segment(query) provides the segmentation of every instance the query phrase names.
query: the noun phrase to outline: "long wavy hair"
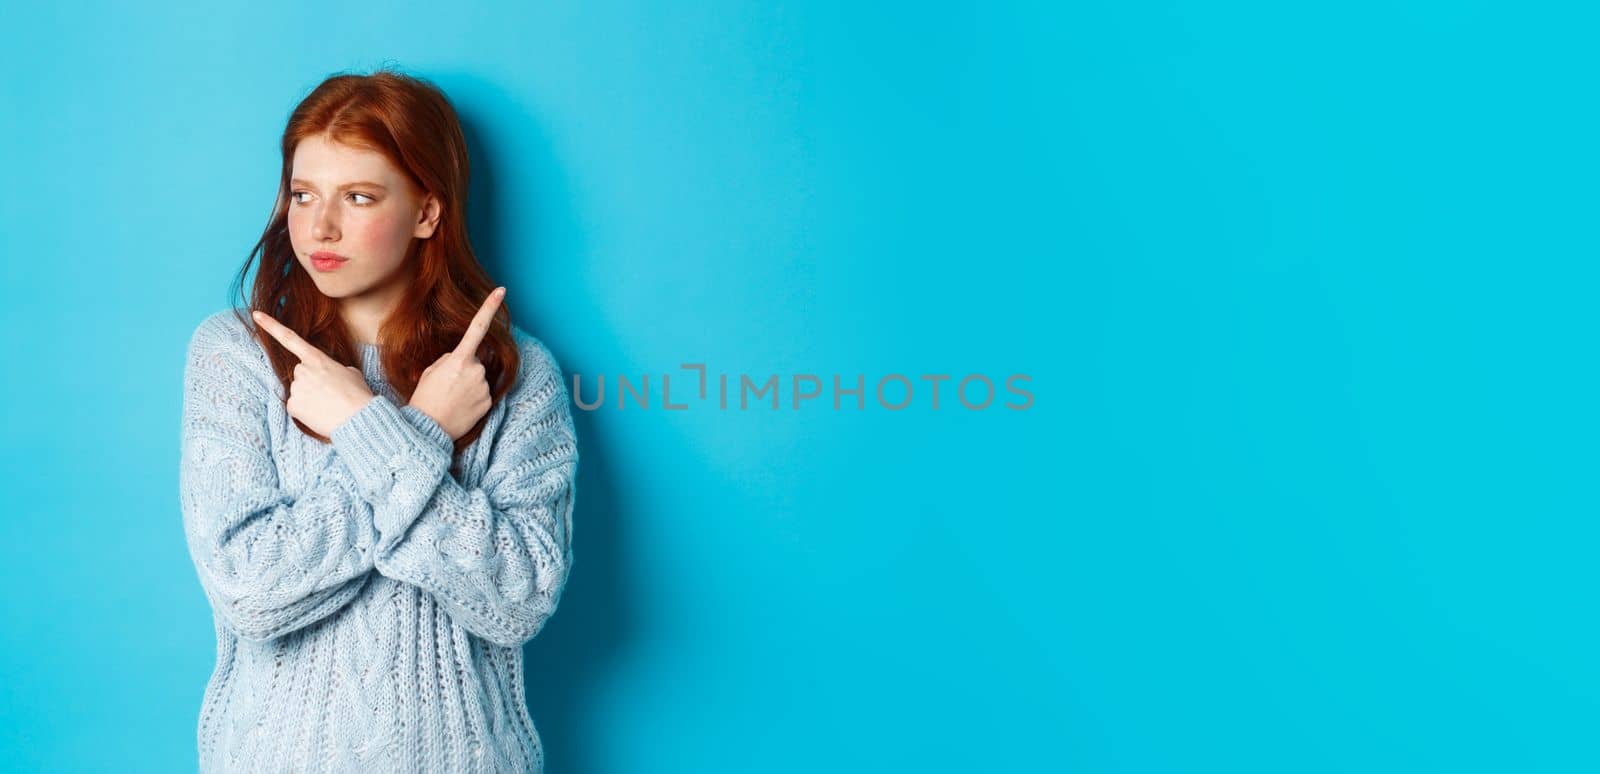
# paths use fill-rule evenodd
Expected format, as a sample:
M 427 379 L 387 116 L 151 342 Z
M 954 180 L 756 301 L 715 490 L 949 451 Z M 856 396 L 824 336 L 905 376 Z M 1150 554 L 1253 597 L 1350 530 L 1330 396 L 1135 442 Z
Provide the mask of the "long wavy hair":
M 360 356 L 338 311 L 337 301 L 324 295 L 296 259 L 287 226 L 292 162 L 296 147 L 304 138 L 326 134 L 332 141 L 381 153 L 423 191 L 439 197 L 443 210 L 432 237 L 413 240 L 406 262 L 417 261 L 416 277 L 389 318 L 383 322 L 378 337 L 384 375 L 399 395 L 408 400 L 426 367 L 456 346 L 488 293 L 496 287 L 478 261 L 469 240 L 465 216 L 469 171 L 466 143 L 455 110 L 440 88 L 422 78 L 386 69 L 367 75 L 340 73 L 327 78 L 294 107 L 281 138 L 282 167 L 280 186 L 267 227 L 233 282 L 247 309 L 233 309 L 266 351 L 287 397 L 298 358 L 247 317 L 247 310 L 265 311 L 340 363 L 360 368 Z M 478 351 L 494 403 L 500 401 L 511 388 L 519 369 L 519 350 L 511 332 L 509 308 L 502 302 Z M 465 449 L 482 431 L 488 414 L 454 444 L 456 454 Z M 249 270 L 260 259 L 248 299 L 243 291 Z M 331 441 L 295 419 L 302 432 L 327 444 Z

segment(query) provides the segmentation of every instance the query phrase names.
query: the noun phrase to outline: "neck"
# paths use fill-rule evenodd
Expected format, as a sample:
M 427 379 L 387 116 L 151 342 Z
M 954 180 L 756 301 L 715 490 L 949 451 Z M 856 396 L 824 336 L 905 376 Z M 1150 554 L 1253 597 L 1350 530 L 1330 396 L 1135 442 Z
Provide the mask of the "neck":
M 340 313 L 353 342 L 357 344 L 374 345 L 378 342 L 380 329 L 398 304 L 410 282 L 410 272 L 403 269 L 396 272 L 394 278 L 380 287 L 376 287 L 361 294 L 342 299 L 340 303 Z

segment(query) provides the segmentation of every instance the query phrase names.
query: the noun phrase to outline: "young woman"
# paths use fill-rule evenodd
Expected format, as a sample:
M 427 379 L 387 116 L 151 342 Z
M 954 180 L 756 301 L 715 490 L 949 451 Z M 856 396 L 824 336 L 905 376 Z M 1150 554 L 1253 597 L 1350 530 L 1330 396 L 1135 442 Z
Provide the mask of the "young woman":
M 454 109 L 437 87 L 411 76 L 381 70 L 371 75 L 337 75 L 322 83 L 295 108 L 283 135 L 280 191 L 269 225 L 239 275 L 241 283 L 259 253 L 248 319 L 238 310 L 220 310 L 199 323 L 189 342 L 185 369 L 180 490 L 189 551 L 214 614 L 219 654 L 199 711 L 198 738 L 202 772 L 541 772 L 544 752 L 523 699 L 522 645 L 537 634 L 556 608 L 569 575 L 577 452 L 568 396 L 558 364 L 542 343 L 511 323 L 502 296 L 475 259 L 466 231 L 467 152 Z

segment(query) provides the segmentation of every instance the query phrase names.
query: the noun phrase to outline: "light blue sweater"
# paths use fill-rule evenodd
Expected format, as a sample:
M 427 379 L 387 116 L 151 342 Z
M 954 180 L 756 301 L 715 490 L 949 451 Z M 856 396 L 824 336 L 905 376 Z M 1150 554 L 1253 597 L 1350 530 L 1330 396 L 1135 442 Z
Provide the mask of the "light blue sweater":
M 543 748 L 524 703 L 522 644 L 536 635 L 556 608 L 570 571 L 577 450 L 568 397 L 558 364 L 541 342 L 513 326 L 523 363 L 511 392 L 491 408 L 482 435 L 453 462 L 450 437 L 433 419 L 404 403 L 383 378 L 378 348 L 361 345 L 361 368 L 376 396 L 321 444 L 298 430 L 284 407 L 282 390 L 264 351 L 230 309 L 202 320 L 190 339 L 185 367 L 180 485 L 183 522 L 190 554 L 214 615 L 218 660 L 204 693 L 197 729 L 201 772 L 543 772 Z

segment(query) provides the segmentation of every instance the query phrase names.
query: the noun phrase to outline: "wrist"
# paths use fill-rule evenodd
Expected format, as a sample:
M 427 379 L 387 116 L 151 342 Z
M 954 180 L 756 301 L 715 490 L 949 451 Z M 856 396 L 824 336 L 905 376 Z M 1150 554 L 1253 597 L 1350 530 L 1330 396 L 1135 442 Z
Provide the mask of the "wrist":
M 403 407 L 402 413 L 417 429 L 430 438 L 446 447 L 452 447 L 456 437 L 445 429 L 435 416 L 414 402 Z
M 347 407 L 343 417 L 340 421 L 336 423 L 332 429 L 337 429 L 343 426 L 347 423 L 368 406 L 376 396 L 375 394 L 370 394 L 354 402 Z M 331 438 L 331 430 L 327 433 Z

